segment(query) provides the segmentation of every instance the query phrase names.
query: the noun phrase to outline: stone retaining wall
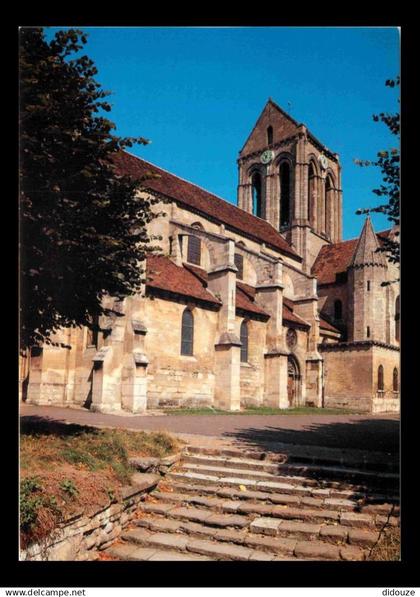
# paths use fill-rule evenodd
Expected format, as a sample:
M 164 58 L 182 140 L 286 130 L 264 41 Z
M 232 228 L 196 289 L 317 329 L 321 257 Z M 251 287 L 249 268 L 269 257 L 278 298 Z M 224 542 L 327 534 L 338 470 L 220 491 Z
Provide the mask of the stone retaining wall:
M 151 458 L 140 458 L 132 459 L 132 463 L 138 470 L 157 471 L 144 473 L 136 472 L 132 478 L 132 485 L 122 488 L 122 501 L 110 500 L 109 504 L 88 515 L 83 510 L 62 522 L 43 543 L 29 545 L 28 549 L 20 551 L 20 561 L 85 561 L 98 559 L 98 552 L 110 546 L 128 526 L 136 516 L 139 504 L 144 500 L 145 496 L 157 486 L 162 477 L 179 458 L 179 454 L 161 459 Z

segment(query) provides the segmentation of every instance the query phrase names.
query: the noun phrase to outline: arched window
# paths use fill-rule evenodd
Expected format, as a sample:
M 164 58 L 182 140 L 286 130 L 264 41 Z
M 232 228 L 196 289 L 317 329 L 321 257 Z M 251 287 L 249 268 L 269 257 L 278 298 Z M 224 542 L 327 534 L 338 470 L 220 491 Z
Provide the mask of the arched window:
M 307 214 L 307 218 L 313 228 L 315 225 L 315 195 L 315 186 L 316 180 L 314 167 L 312 161 L 309 165 L 308 174 L 308 199 L 307 208 L 308 206 Z
M 283 162 L 280 167 L 280 228 L 290 225 L 290 168 L 288 162 Z
M 325 211 L 324 209 L 325 219 L 324 229 L 328 238 L 332 238 L 333 234 L 332 224 L 333 208 L 333 186 L 332 181 L 330 176 L 327 176 L 325 187 Z
M 240 359 L 241 362 L 248 362 L 248 325 L 246 321 L 243 321 L 240 328 L 240 340 L 242 344 L 241 348 Z
M 393 373 L 393 391 L 398 393 L 399 389 L 398 372 L 398 368 L 394 368 Z
M 258 217 L 262 217 L 262 184 L 261 177 L 260 173 L 257 172 L 252 175 L 252 214 Z
M 97 349 L 98 345 L 99 319 L 99 318 L 97 315 L 90 319 L 93 327 L 92 328 L 87 328 L 86 341 L 86 348 L 89 347 L 95 346 Z
M 395 306 L 395 337 L 396 341 L 400 342 L 400 298 L 399 295 L 396 299 Z
M 188 251 L 187 260 L 191 263 L 197 265 L 201 265 L 201 242 L 199 238 L 195 236 L 190 235 L 188 238 Z
M 342 320 L 342 303 L 340 300 L 336 300 L 334 303 L 334 319 L 337 320 Z
M 378 391 L 383 391 L 384 389 L 384 369 L 382 365 L 381 364 L 378 368 Z
M 273 129 L 271 125 L 267 127 L 267 144 L 270 145 L 273 143 Z
M 181 355 L 193 355 L 193 348 L 194 326 L 194 321 L 192 312 L 188 309 L 185 309 L 182 316 L 181 344 Z
M 234 258 L 234 262 L 238 270 L 237 275 L 237 279 L 242 280 L 243 278 L 243 256 L 237 253 L 235 253 Z

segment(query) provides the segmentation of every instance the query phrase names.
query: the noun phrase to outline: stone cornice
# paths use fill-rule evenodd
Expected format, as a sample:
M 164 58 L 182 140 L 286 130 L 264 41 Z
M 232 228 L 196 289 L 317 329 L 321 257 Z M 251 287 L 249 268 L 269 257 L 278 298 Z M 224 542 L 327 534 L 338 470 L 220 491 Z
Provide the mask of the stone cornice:
M 288 356 L 293 353 L 289 351 L 281 349 L 273 349 L 264 354 L 264 358 L 274 358 L 284 356 Z
M 226 271 L 230 271 L 236 274 L 238 272 L 238 268 L 233 264 L 223 264 L 225 265 L 220 265 L 216 266 L 211 270 L 207 272 L 208 276 L 211 277 L 214 275 L 220 274 L 225 272 Z
M 355 349 L 368 349 L 375 346 L 380 347 L 398 352 L 400 352 L 400 348 L 394 345 L 389 344 L 384 342 L 372 340 L 367 340 L 365 341 L 345 342 L 341 342 L 334 344 L 322 344 L 322 343 L 318 345 L 319 350 L 324 351 L 336 351 L 341 350 L 343 351 Z
M 197 228 L 174 219 L 170 219 L 169 222 L 171 224 L 198 236 L 203 236 L 208 237 L 217 242 L 225 243 L 230 239 L 222 235 Z
M 215 344 L 216 348 L 218 346 L 232 347 L 233 346 L 241 347 L 242 343 L 235 333 L 231 332 L 223 332 L 220 337 L 219 341 Z
M 271 283 L 269 282 L 265 284 L 257 285 L 255 288 L 257 292 L 263 292 L 275 290 L 282 290 L 284 289 L 284 285 L 280 283 Z
M 269 148 L 275 150 L 285 145 L 290 145 L 293 141 L 297 142 L 296 141 L 298 134 L 293 135 L 288 137 L 276 143 L 270 145 Z M 243 155 L 237 159 L 237 163 L 239 164 L 243 162 L 247 161 L 255 157 L 257 157 L 267 148 L 262 146 L 262 148 L 253 152 Z
M 262 314 L 256 313 L 253 311 L 237 307 L 236 310 L 236 315 L 240 316 L 241 317 L 246 317 L 250 319 L 264 322 L 269 321 L 267 320 L 271 318 L 269 314 L 264 315 Z
M 197 306 L 213 311 L 217 311 L 221 308 L 222 304 L 221 302 L 215 303 L 175 292 L 154 287 L 148 286 L 146 289 L 146 296 L 151 297 L 155 296 L 160 299 L 174 301 L 178 302 L 182 304 L 197 304 Z

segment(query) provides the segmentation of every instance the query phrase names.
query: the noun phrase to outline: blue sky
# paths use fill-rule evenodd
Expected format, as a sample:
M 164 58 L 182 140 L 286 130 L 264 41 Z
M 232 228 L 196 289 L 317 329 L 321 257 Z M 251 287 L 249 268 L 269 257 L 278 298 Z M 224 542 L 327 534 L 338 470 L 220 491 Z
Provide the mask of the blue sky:
M 378 198 L 371 192 L 382 180 L 376 168 L 360 168 L 353 163 L 354 158 L 372 159 L 380 149 L 395 146 L 396 141 L 383 124 L 372 121 L 372 113 L 397 111 L 398 90 L 385 87 L 385 81 L 399 74 L 399 30 L 395 28 L 326 28 L 259 27 L 245 28 L 101 28 L 79 27 L 89 34 L 85 51 L 94 61 L 98 69 L 97 79 L 105 89 L 112 91 L 110 117 L 117 126 L 116 133 L 125 136 L 144 136 L 152 141 L 151 145 L 134 147 L 133 153 L 234 203 L 236 199 L 238 153 L 269 97 L 285 109 L 298 121 L 303 123 L 332 151 L 339 153 L 343 171 L 343 237 L 349 238 L 359 235 L 364 217 L 353 214 L 357 208 L 375 205 Z M 373 215 L 373 223 L 377 230 L 389 227 L 387 219 L 380 215 Z

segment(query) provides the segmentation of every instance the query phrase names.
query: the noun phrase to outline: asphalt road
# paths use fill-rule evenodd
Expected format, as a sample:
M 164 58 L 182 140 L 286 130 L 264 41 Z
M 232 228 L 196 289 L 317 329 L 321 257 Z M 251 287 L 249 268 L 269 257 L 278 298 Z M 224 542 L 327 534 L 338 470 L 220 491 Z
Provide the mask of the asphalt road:
M 169 415 L 156 416 L 132 415 L 126 414 L 122 416 L 94 413 L 84 409 L 63 408 L 47 406 L 34 406 L 21 403 L 20 417 L 34 417 L 100 427 L 115 427 L 138 430 L 163 430 L 177 434 L 205 436 L 210 440 L 211 438 L 245 443 L 265 450 L 275 443 L 322 446 L 336 448 L 381 451 L 397 454 L 399 447 L 399 417 L 395 415 Z

